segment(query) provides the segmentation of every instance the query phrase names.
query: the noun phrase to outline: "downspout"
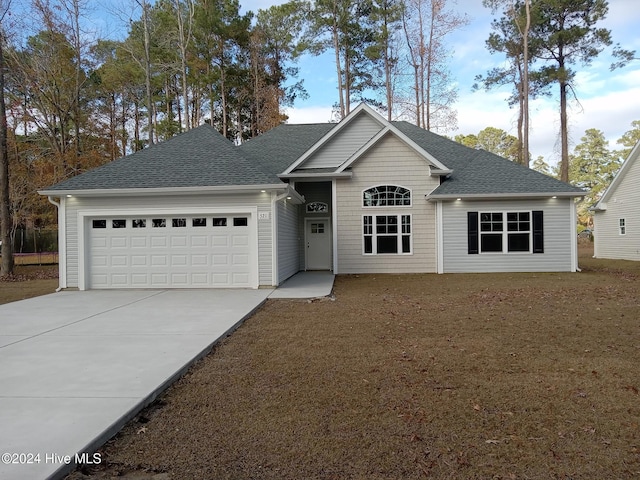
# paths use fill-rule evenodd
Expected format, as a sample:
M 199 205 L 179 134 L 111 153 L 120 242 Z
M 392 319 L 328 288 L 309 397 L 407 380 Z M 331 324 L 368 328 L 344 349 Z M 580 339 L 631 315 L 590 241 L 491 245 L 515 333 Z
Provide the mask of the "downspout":
M 58 217 L 58 242 L 59 264 L 59 287 L 54 291 L 58 292 L 65 288 L 66 288 L 66 237 L 65 233 L 66 231 L 64 217 L 64 203 L 61 197 L 60 201 L 56 201 L 53 196 L 47 196 L 48 202 L 57 207 Z

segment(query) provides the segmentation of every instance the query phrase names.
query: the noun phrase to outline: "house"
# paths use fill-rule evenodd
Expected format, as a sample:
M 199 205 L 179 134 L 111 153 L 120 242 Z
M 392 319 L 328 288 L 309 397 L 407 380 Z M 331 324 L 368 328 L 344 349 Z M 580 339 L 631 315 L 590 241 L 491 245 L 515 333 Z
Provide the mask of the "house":
M 633 149 L 629 156 L 623 163 L 612 182 L 598 202 L 593 208 L 594 214 L 594 256 L 598 258 L 640 260 L 640 141 Z
M 482 150 L 471 149 L 405 122 L 388 122 L 364 103 L 338 124 L 282 125 L 236 148 L 207 124 L 168 140 L 40 191 L 59 207 L 60 288 L 146 288 L 245 287 L 276 286 L 300 270 L 331 270 L 336 273 L 577 271 L 575 198 L 583 195 L 583 191 Z

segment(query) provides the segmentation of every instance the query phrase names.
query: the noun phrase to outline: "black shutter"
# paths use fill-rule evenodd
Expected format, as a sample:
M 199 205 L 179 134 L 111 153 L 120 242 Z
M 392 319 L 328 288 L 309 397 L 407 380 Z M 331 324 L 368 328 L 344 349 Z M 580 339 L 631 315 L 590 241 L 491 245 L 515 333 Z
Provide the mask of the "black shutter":
M 533 253 L 544 253 L 544 242 L 543 219 L 543 211 L 532 211 L 533 239 Z
M 478 212 L 468 212 L 468 254 L 479 254 L 479 249 L 478 247 L 479 243 L 478 220 Z

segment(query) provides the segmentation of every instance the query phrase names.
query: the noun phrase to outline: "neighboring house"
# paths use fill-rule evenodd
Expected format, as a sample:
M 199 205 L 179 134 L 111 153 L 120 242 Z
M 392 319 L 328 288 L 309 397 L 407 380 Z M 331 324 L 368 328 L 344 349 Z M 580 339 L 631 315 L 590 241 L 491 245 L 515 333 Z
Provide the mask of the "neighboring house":
M 249 287 L 276 286 L 300 270 L 331 270 L 335 273 L 577 271 L 575 198 L 583 196 L 583 191 L 487 152 L 469 148 L 405 122 L 388 122 L 363 103 L 338 124 L 282 125 L 236 148 L 207 124 L 41 191 L 59 209 L 60 287 L 99 288 Z
M 624 162 L 610 185 L 593 209 L 594 213 L 594 256 L 598 258 L 640 260 L 640 141 L 633 149 L 629 156 Z

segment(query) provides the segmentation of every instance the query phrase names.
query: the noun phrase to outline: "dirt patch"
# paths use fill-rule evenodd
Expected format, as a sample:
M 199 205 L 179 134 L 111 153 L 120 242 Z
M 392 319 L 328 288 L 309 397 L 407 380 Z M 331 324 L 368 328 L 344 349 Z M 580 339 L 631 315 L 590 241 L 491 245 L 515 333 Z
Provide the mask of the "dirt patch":
M 600 263 L 582 255 L 583 274 L 379 275 L 338 276 L 335 286 L 335 301 L 319 302 L 272 300 L 171 388 L 154 407 L 142 413 L 101 450 L 105 460 L 99 468 L 86 467 L 70 475 L 69 479 L 101 478 L 226 479 L 291 479 L 556 478 L 560 479 L 635 478 L 640 475 L 640 292 L 636 262 Z

